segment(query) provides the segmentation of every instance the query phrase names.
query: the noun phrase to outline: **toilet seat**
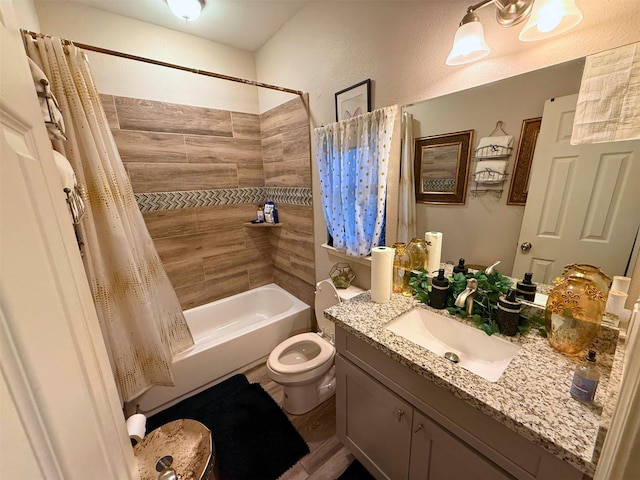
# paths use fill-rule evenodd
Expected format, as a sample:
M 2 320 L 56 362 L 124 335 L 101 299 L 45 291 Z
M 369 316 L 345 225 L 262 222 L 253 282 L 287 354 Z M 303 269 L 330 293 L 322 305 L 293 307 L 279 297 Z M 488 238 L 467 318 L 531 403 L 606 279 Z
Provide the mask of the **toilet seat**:
M 327 341 L 323 339 L 316 333 L 302 333 L 289 338 L 278 345 L 270 354 L 268 360 L 269 367 L 274 371 L 281 374 L 295 374 L 307 372 L 316 368 L 324 364 L 329 361 L 332 361 L 335 354 L 335 348 Z M 302 342 L 308 342 L 319 348 L 319 352 L 312 358 L 304 362 L 288 364 L 282 363 L 280 360 L 281 355 L 288 349 Z

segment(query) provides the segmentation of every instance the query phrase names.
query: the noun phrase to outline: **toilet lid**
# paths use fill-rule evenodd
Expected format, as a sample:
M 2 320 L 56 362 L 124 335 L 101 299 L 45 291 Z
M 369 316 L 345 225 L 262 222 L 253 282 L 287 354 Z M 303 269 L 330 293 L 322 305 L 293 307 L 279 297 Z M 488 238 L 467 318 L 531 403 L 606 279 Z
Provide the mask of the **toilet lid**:
M 332 360 L 335 354 L 335 348 L 327 341 L 323 339 L 316 333 L 302 333 L 289 338 L 278 345 L 270 354 L 268 360 L 269 367 L 273 370 L 279 373 L 286 374 L 302 373 L 318 367 L 328 361 Z M 309 360 L 298 363 L 282 363 L 281 356 L 289 349 L 295 350 L 295 345 L 298 344 L 302 349 L 305 342 L 312 343 L 315 347 L 319 348 L 318 354 Z
M 317 323 L 321 330 L 331 334 L 334 332 L 334 323 L 324 317 L 324 310 L 340 303 L 340 297 L 333 283 L 330 279 L 320 281 L 316 286 L 315 299 L 315 311 Z

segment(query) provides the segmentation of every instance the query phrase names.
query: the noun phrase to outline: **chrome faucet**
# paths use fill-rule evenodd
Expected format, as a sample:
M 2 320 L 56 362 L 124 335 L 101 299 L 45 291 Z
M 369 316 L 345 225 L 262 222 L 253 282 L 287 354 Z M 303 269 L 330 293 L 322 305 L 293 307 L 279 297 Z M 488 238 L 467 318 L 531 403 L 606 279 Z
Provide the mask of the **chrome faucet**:
M 478 281 L 474 278 L 470 278 L 472 279 L 468 279 L 466 289 L 461 292 L 456 298 L 455 305 L 462 308 L 466 306 L 466 310 L 468 315 L 472 314 L 473 305 L 473 301 L 478 288 Z

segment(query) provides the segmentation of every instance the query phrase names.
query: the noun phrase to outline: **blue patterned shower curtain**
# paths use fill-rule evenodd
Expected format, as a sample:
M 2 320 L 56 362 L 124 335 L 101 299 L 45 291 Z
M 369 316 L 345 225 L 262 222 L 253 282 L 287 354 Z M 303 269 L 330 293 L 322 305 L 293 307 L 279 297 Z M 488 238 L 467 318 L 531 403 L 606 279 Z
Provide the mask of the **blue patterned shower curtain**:
M 380 109 L 323 127 L 314 129 L 315 146 L 321 186 L 323 211 L 328 230 L 333 239 L 335 248 L 352 256 L 366 256 L 370 254 L 371 248 L 384 243 L 385 214 L 388 172 L 393 130 L 398 110 L 397 105 Z

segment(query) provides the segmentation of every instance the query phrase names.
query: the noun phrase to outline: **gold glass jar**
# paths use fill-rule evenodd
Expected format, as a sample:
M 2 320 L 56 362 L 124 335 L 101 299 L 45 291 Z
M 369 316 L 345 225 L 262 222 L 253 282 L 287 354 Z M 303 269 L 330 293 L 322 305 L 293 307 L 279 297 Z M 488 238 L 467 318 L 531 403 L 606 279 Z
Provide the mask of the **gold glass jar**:
M 563 353 L 575 355 L 586 349 L 596 335 L 600 326 L 605 307 L 606 296 L 595 284 L 591 279 L 570 275 L 552 289 L 549 295 L 545 310 L 545 322 L 548 340 L 553 348 Z
M 412 294 L 409 284 L 411 273 L 411 259 L 404 243 L 399 242 L 392 245 L 395 250 L 393 265 L 393 293 L 401 293 L 402 295 L 410 297 Z
M 420 238 L 413 238 L 407 246 L 407 250 L 411 259 L 411 269 L 415 271 L 419 271 L 422 269 L 426 269 L 428 261 L 427 244 L 425 240 Z
M 569 264 L 564 267 L 563 276 L 565 278 L 572 276 L 587 278 L 593 282 L 597 288 L 601 290 L 605 296 L 608 295 L 609 290 L 612 280 L 612 278 L 607 275 L 598 267 L 586 264 Z

